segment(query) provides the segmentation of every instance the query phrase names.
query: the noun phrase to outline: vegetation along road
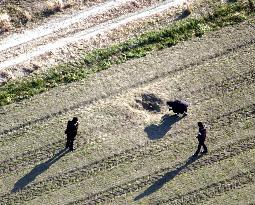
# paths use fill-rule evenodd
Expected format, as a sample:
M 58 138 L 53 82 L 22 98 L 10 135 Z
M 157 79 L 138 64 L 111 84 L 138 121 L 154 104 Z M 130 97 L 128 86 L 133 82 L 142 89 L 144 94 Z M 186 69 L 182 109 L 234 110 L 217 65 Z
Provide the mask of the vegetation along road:
M 251 204 L 255 203 L 254 193 L 255 189 L 255 65 L 255 36 L 254 1 L 248 0 L 226 2 L 220 1 L 126 1 L 122 0 L 110 1 L 89 1 L 83 4 L 64 2 L 67 6 L 52 11 L 49 15 L 45 15 L 45 9 L 35 15 L 25 0 L 20 2 L 19 9 L 27 8 L 35 18 L 21 25 L 11 21 L 12 29 L 4 29 L 0 37 L 0 64 L 1 74 L 0 99 L 0 204 L 45 204 L 50 205 L 61 204 L 111 204 L 116 205 L 129 204 Z M 65 148 L 66 137 L 64 133 L 67 121 L 74 117 L 78 117 L 80 123 L 74 152 L 68 152 Z M 208 154 L 192 158 L 197 146 L 197 121 L 205 122 L 207 129 Z M 187 116 L 178 117 L 168 110 L 165 102 L 174 99 L 184 99 L 190 104 Z M 5 1 L 1 6 L 0 12 L 12 14 L 8 8 L 16 4 L 13 0 L 7 5 Z

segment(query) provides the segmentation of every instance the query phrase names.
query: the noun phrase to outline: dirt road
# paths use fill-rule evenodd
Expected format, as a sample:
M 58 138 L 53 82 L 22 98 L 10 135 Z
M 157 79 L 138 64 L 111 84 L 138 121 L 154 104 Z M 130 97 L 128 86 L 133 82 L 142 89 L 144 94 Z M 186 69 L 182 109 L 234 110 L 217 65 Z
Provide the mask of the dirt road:
M 81 48 L 87 47 L 87 50 L 92 49 L 96 44 L 90 45 L 97 38 L 97 47 L 102 46 L 100 42 L 105 41 L 104 45 L 109 44 L 110 37 L 108 36 L 113 32 L 123 32 L 123 30 L 127 25 L 140 22 L 141 24 L 156 15 L 168 12 L 179 5 L 183 6 L 184 0 L 169 0 L 165 1 L 157 0 L 142 1 L 128 0 L 115 0 L 101 3 L 72 14 L 63 16 L 52 20 L 44 24 L 29 30 L 25 30 L 20 33 L 12 34 L 0 40 L 0 72 L 8 71 L 14 75 L 20 76 L 29 74 L 28 70 L 32 71 L 38 69 L 38 66 L 46 68 L 58 63 L 66 61 L 74 58 L 78 58 L 81 53 Z

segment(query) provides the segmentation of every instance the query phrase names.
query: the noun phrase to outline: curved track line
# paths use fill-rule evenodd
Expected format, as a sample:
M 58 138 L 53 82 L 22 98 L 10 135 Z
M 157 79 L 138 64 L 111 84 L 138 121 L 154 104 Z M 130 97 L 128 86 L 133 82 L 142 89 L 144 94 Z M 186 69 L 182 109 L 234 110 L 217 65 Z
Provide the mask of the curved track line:
M 103 170 L 110 170 L 120 164 L 128 161 L 131 162 L 136 159 L 147 156 L 151 156 L 152 153 L 157 153 L 167 149 L 169 142 L 167 145 L 166 140 L 155 142 L 153 142 L 148 146 L 143 147 L 139 146 L 129 150 L 127 150 L 122 153 L 113 155 L 89 165 L 75 169 L 65 173 L 62 173 L 56 176 L 49 177 L 48 179 L 29 185 L 22 190 L 16 193 L 10 193 L 0 196 L 2 204 L 8 204 L 17 203 L 34 199 L 36 196 L 40 196 L 44 193 L 49 193 L 49 192 L 73 183 L 82 181 L 90 176 L 94 175 Z M 164 175 L 171 168 L 165 168 L 156 172 L 131 181 L 121 185 L 113 187 L 80 200 L 81 202 L 98 203 L 132 191 L 142 188 L 150 183 L 152 183 Z M 255 148 L 255 137 L 248 137 L 248 138 L 240 140 L 231 144 L 227 145 L 222 148 L 212 151 L 212 155 L 190 165 L 186 171 L 193 170 L 219 161 L 227 158 L 232 157 L 249 150 Z M 218 116 L 215 122 L 216 124 L 218 121 Z
M 138 191 L 138 190 L 156 182 L 164 177 L 164 176 L 169 175 L 179 169 L 180 169 L 180 173 L 185 173 L 190 171 L 194 171 L 201 168 L 218 162 L 238 155 L 255 148 L 255 136 L 249 137 L 227 145 L 220 148 L 212 151 L 210 157 L 203 157 L 197 160 L 197 161 L 190 159 L 193 163 L 182 169 L 180 168 L 184 166 L 182 163 L 180 163 L 173 167 L 169 167 L 161 169 L 155 172 L 145 176 L 138 178 L 117 186 L 108 189 L 98 193 L 93 194 L 85 198 L 69 203 L 67 205 L 89 204 L 91 205 L 100 203 L 114 199 L 114 198 L 131 192 Z M 196 196 L 196 193 L 193 195 Z
M 100 100 L 109 98 L 117 95 L 122 93 L 124 91 L 146 84 L 153 82 L 170 74 L 188 69 L 192 67 L 202 65 L 204 64 L 206 60 L 210 60 L 218 57 L 223 56 L 235 51 L 244 47 L 246 47 L 255 43 L 255 38 L 246 42 L 242 42 L 242 43 L 233 47 L 231 47 L 225 50 L 203 58 L 199 60 L 182 66 L 173 70 L 165 72 L 163 72 L 158 75 L 146 80 L 135 83 L 132 85 L 126 86 L 117 90 L 113 93 L 112 92 L 106 93 L 103 94 L 105 95 L 100 95 L 89 100 L 83 101 L 72 106 L 63 109 L 53 113 L 45 115 L 45 116 L 32 120 L 9 129 L 6 129 L 0 132 L 0 136 L 3 135 L 25 128 L 34 124 L 43 122 L 52 118 L 55 117 L 62 115 L 68 112 L 79 108 Z
M 252 170 L 238 174 L 228 179 L 224 180 L 214 183 L 202 188 L 195 190 L 184 195 L 178 196 L 178 197 L 160 201 L 160 202 L 156 203 L 157 205 L 162 204 L 185 205 L 192 204 L 196 204 L 211 198 L 213 198 L 222 194 L 229 191 L 242 188 L 250 184 L 254 184 L 255 182 L 255 169 L 252 169 Z

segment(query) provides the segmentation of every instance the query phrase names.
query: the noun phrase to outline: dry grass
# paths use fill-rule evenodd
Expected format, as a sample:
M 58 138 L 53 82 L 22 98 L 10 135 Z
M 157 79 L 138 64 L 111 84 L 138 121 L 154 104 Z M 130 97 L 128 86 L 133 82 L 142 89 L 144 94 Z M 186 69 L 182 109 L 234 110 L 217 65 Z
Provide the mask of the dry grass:
M 8 19 L 11 23 L 13 27 L 19 27 L 25 24 L 33 19 L 33 16 L 28 10 L 16 5 L 7 4 L 2 10 L 4 11 L 2 12 L 6 14 L 10 17 Z
M 10 21 L 11 20 L 10 16 L 6 13 L 2 13 L 4 14 L 0 14 L 0 29 L 2 32 L 7 31 L 9 31 L 12 27 L 12 25 Z
M 183 13 L 187 15 L 187 16 L 191 14 L 192 12 L 192 8 L 189 2 L 187 1 L 185 3 L 184 1 L 183 7 L 184 9 Z
M 50 0 L 52 1 L 47 1 L 46 4 L 46 9 L 50 10 L 51 11 L 60 11 L 64 8 L 64 4 L 62 0 L 52 0 L 54 1 Z
M 38 20 L 52 15 L 63 10 L 72 6 L 70 3 L 65 3 L 61 0 L 48 0 L 50 1 L 42 2 L 38 2 L 37 4 L 33 2 L 29 3 L 25 1 L 24 2 L 22 1 L 18 4 L 11 2 L 7 2 L 2 5 L 0 9 L 0 26 L 1 32 L 9 31 L 12 28 L 17 28 L 26 25 L 28 22 L 33 21 L 38 21 Z
M 36 176 L 35 181 L 29 180 L 28 186 L 23 191 L 8 194 L 3 200 L 7 204 L 16 204 L 24 202 L 23 200 L 32 200 L 29 204 L 60 204 L 80 198 L 87 202 L 93 199 L 93 195 L 86 201 L 86 193 L 96 193 L 100 198 L 101 202 L 107 198 L 102 196 L 105 192 L 109 198 L 122 195 L 128 204 L 134 204 L 133 199 L 140 195 L 157 181 L 165 175 L 164 171 L 179 170 L 177 165 L 185 162 L 188 156 L 193 153 L 196 144 L 195 137 L 196 129 L 192 127 L 198 119 L 208 120 L 210 125 L 209 138 L 210 154 L 202 158 L 197 162 L 190 166 L 191 170 L 183 169 L 186 173 L 181 173 L 165 183 L 164 186 L 141 200 L 142 204 L 154 204 L 148 202 L 156 195 L 161 199 L 170 199 L 174 196 L 184 194 L 194 190 L 199 193 L 202 191 L 197 188 L 203 188 L 212 183 L 218 183 L 226 177 L 231 177 L 229 167 L 231 167 L 233 175 L 246 169 L 250 171 L 252 164 L 248 167 L 233 165 L 233 161 L 241 162 L 245 156 L 238 158 L 241 151 L 249 149 L 240 144 L 239 139 L 244 137 L 245 131 L 238 129 L 243 122 L 246 114 L 228 114 L 240 108 L 241 102 L 245 102 L 244 107 L 254 100 L 252 96 L 252 86 L 246 86 L 244 82 L 237 89 L 226 92 L 225 88 L 233 86 L 229 85 L 220 86 L 217 82 L 231 78 L 235 82 L 239 71 L 244 74 L 252 61 L 252 53 L 246 54 L 255 50 L 253 45 L 252 48 L 244 48 L 216 59 L 207 60 L 205 64 L 194 66 L 176 73 L 171 72 L 165 77 L 133 89 L 125 90 L 123 94 L 87 105 L 77 110 L 53 119 L 47 119 L 47 123 L 39 123 L 30 127 L 18 139 L 12 134 L 13 140 L 8 143 L 2 145 L 2 150 L 6 151 L 6 156 L 19 155 L 18 160 L 14 162 L 13 158 L 9 160 L 10 164 L 18 165 L 22 164 L 23 168 L 16 167 L 10 172 L 14 175 L 4 174 L 3 182 L 8 185 L 2 189 L 4 193 L 16 186 L 28 176 Z M 168 134 L 159 140 L 149 141 L 147 134 L 143 131 L 147 126 L 154 127 L 155 133 L 160 124 L 162 116 L 167 113 L 164 109 L 158 114 L 134 108 L 129 105 L 145 91 L 153 93 L 160 98 L 173 98 L 177 95 L 190 96 L 189 101 L 193 103 L 188 116 L 173 125 Z M 53 142 L 60 139 L 64 140 L 62 128 L 69 116 L 74 114 L 78 116 L 81 122 L 77 139 L 78 146 L 76 152 L 65 155 L 48 169 L 43 168 L 44 173 L 34 174 L 35 167 L 43 167 L 45 163 L 62 144 Z M 145 72 L 140 72 L 142 79 L 153 70 L 160 72 L 157 68 L 151 66 L 163 61 L 166 69 L 180 59 L 171 60 L 175 53 L 169 49 L 135 62 L 121 65 L 121 69 L 129 70 L 135 67 L 151 67 Z M 84 95 L 80 88 L 74 84 L 71 91 L 72 97 Z M 175 54 L 181 56 L 182 52 L 189 56 L 190 49 L 179 47 Z M 197 44 L 208 43 L 203 38 L 201 41 L 187 46 L 193 48 Z M 243 152 L 252 163 L 254 152 L 249 154 Z M 107 78 L 111 73 L 105 74 L 103 83 L 115 78 Z M 31 101 L 27 101 L 23 106 L 31 110 Z M 125 80 L 118 71 L 119 81 L 124 84 Z M 201 77 L 207 76 L 206 85 L 200 81 Z M 178 131 L 178 140 L 174 140 L 173 133 Z M 206 181 L 195 179 L 204 177 L 210 174 Z M 212 85 L 209 92 L 203 89 L 209 85 Z M 190 93 L 190 83 L 194 89 L 194 94 Z M 13 119 L 12 114 L 8 112 L 6 117 Z M 37 113 L 26 110 L 26 115 Z M 200 47 L 199 52 L 203 53 L 206 48 Z M 15 109 L 20 117 L 23 111 Z M 29 150 L 28 154 L 21 157 L 25 150 Z M 23 163 L 28 161 L 26 156 L 31 157 L 29 164 Z M 220 41 L 230 43 L 226 37 Z M 245 60 L 239 57 L 247 54 Z M 227 117 L 217 117 L 226 113 Z M 138 144 L 143 146 L 132 149 Z M 157 66 L 163 69 L 163 63 Z M 131 192 L 137 186 L 136 193 Z M 90 164 L 97 162 L 97 167 Z M 62 94 L 66 96 L 66 92 L 57 92 Z M 45 102 L 45 98 L 40 96 L 41 100 Z M 189 182 L 194 180 L 196 186 Z M 241 70 L 239 65 L 241 62 L 243 66 Z M 101 92 L 98 85 L 96 91 Z M 225 147 L 229 143 L 234 146 Z M 127 198 L 125 194 L 130 194 L 130 198 Z M 230 164 L 226 159 L 233 160 Z M 248 142 L 254 144 L 254 139 Z M 80 90 L 76 94 L 74 89 Z M 13 149 L 15 144 L 18 150 Z M 179 91 L 176 86 L 181 86 Z M 41 106 L 36 109 L 41 111 Z M 116 189 L 116 184 L 121 186 Z M 239 130 L 232 134 L 235 129 Z M 231 159 L 229 153 L 233 154 Z M 116 202 L 115 204 L 126 204 Z M 254 125 L 254 120 L 250 122 Z M 230 136 L 226 135 L 230 131 Z M 240 147 L 244 149 L 238 151 Z M 108 195 L 108 191 L 113 193 Z M 219 47 L 215 45 L 214 49 Z M 210 193 L 205 191 L 201 193 Z M 90 142 L 85 145 L 86 141 Z M 107 200 L 106 204 L 110 204 Z

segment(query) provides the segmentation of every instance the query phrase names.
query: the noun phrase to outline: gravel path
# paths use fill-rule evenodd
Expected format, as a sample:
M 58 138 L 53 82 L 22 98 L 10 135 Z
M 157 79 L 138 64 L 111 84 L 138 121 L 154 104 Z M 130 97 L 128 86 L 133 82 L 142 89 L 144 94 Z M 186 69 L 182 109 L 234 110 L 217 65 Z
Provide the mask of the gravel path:
M 71 16 L 65 17 L 61 19 L 55 20 L 46 24 L 20 34 L 14 34 L 0 41 L 0 71 L 8 68 L 9 70 L 16 69 L 16 73 L 20 72 L 20 75 L 23 71 L 22 69 L 28 70 L 33 65 L 44 65 L 47 67 L 51 66 L 56 59 L 66 58 L 70 55 L 75 56 L 72 48 L 80 48 L 90 44 L 98 35 L 103 40 L 111 32 L 121 30 L 129 24 L 140 21 L 140 23 L 147 20 L 152 17 L 184 3 L 185 0 L 169 0 L 165 1 L 153 0 L 143 1 L 139 2 L 134 0 L 115 0 L 106 2 L 80 12 Z M 62 57 L 64 53 L 66 57 Z
M 0 49 L 1 52 L 10 48 L 21 45 L 22 44 L 28 43 L 33 40 L 38 39 L 45 36 L 61 31 L 65 30 L 69 27 L 76 23 L 79 23 L 87 19 L 87 18 L 96 14 L 100 14 L 106 12 L 115 7 L 117 7 L 130 1 L 126 0 L 121 0 L 117 1 L 113 0 L 88 9 L 79 12 L 67 17 L 60 19 L 48 22 L 48 24 L 43 25 L 33 29 L 34 30 L 27 30 L 20 34 L 13 34 L 4 39 L 1 40 Z

